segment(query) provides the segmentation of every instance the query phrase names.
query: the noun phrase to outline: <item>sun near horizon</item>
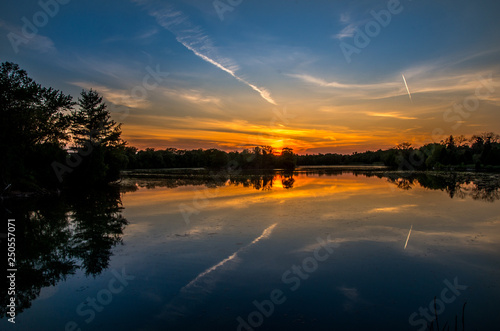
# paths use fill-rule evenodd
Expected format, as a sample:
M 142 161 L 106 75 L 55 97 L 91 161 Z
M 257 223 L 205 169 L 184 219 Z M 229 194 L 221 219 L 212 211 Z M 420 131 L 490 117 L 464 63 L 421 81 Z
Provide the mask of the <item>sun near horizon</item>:
M 402 142 L 408 142 L 417 147 L 432 142 L 438 142 L 449 136 L 467 136 L 496 130 L 496 123 L 500 123 L 500 75 L 498 21 L 494 7 L 451 2 L 436 4 L 392 0 L 371 2 L 368 9 L 355 2 L 344 3 L 297 1 L 290 3 L 272 1 L 263 8 L 249 0 L 219 8 L 209 1 L 174 1 L 167 4 L 152 0 L 123 2 L 110 2 L 97 16 L 72 2 L 59 5 L 58 14 L 44 22 L 32 21 L 45 11 L 35 2 L 19 6 L 9 3 L 1 4 L 9 15 L 0 21 L 1 38 L 0 59 L 17 63 L 42 85 L 51 86 L 75 97 L 83 90 L 93 89 L 103 95 L 114 119 L 123 124 L 123 139 L 136 148 L 218 149 L 231 151 L 260 146 L 272 146 L 276 151 L 288 146 L 297 154 L 332 153 L 349 153 L 391 148 Z

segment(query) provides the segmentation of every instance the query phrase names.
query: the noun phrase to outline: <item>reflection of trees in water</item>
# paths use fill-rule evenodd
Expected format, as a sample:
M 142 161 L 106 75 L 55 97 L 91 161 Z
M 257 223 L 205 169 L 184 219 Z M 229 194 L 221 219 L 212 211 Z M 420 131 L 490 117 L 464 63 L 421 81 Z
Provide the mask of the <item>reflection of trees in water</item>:
M 257 190 L 271 190 L 273 186 L 273 181 L 275 176 L 272 172 L 271 174 L 253 175 L 244 175 L 232 176 L 229 180 L 229 184 L 236 186 L 242 185 L 244 187 L 251 187 Z
M 10 201 L 3 209 L 3 219 L 12 218 L 16 219 L 16 262 L 17 266 L 16 281 L 17 311 L 18 313 L 31 306 L 31 302 L 38 297 L 43 287 L 54 286 L 61 280 L 81 269 L 88 275 L 98 275 L 109 265 L 109 261 L 112 254 L 111 249 L 122 240 L 123 230 L 127 222 L 121 215 L 121 202 L 119 190 L 95 192 L 57 199 L 51 198 L 26 201 Z M 0 317 L 5 316 L 7 303 L 9 299 L 7 291 L 8 286 L 3 285 L 0 291 L 2 302 L 0 310 Z
M 293 174 L 289 175 L 284 175 L 284 177 L 282 179 L 282 184 L 283 188 L 288 189 L 289 189 L 293 188 L 294 182 L 295 184 L 295 179 L 293 178 Z
M 492 202 L 500 199 L 500 178 L 498 175 L 475 173 L 400 173 L 385 174 L 379 177 L 387 177 L 388 181 L 400 188 L 408 190 L 417 185 L 429 189 L 446 191 L 451 198 L 457 197 L 462 199 L 470 196 L 473 200 L 483 200 Z
M 495 174 L 449 172 L 445 173 L 417 172 L 400 172 L 383 171 L 379 169 L 365 170 L 355 168 L 351 169 L 328 168 L 322 169 L 308 169 L 285 172 L 281 171 L 271 172 L 261 172 L 233 174 L 219 174 L 213 175 L 190 173 L 192 174 L 161 174 L 136 177 L 132 176 L 123 182 L 122 191 L 134 191 L 141 187 L 151 188 L 160 187 L 167 187 L 172 188 L 189 185 L 195 186 L 218 187 L 228 185 L 242 186 L 260 190 L 272 190 L 274 180 L 281 180 L 283 188 L 288 189 L 293 188 L 299 174 L 303 176 L 339 176 L 345 174 L 352 174 L 359 176 L 385 178 L 399 189 L 408 190 L 417 185 L 429 189 L 446 191 L 451 198 L 457 197 L 462 198 L 469 197 L 473 199 L 491 201 L 500 200 L 500 176 Z
M 194 186 L 219 187 L 227 185 L 241 186 L 265 191 L 273 189 L 273 182 L 277 176 L 275 172 L 260 172 L 258 173 L 234 174 L 222 173 L 218 173 L 210 175 L 202 174 L 170 174 L 168 175 L 160 174 L 156 176 L 133 176 L 124 180 L 122 190 L 125 192 L 135 191 L 140 187 L 151 189 L 158 187 L 174 188 L 184 186 Z M 293 178 L 288 181 L 293 184 Z M 292 173 L 286 175 L 293 177 Z
M 82 267 L 87 275 L 97 275 L 103 270 L 108 267 L 110 258 L 112 254 L 111 249 L 116 245 L 122 242 L 123 229 L 127 223 L 126 219 L 122 217 L 121 213 L 122 207 L 119 193 L 111 195 L 109 192 L 98 191 L 89 196 L 84 196 L 72 202 L 70 207 L 72 211 L 71 217 L 73 221 L 74 230 L 71 243 L 74 256 L 82 260 Z
M 388 180 L 390 182 L 397 186 L 398 189 L 408 190 L 411 189 L 414 184 L 414 180 L 413 179 L 401 178 L 393 178 L 389 177 Z

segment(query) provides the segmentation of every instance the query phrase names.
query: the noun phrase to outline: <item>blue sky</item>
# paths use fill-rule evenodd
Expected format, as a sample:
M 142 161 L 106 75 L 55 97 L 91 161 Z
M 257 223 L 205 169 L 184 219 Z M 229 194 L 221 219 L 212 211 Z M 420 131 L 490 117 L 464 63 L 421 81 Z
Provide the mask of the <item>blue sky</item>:
M 123 135 L 130 145 L 141 147 L 220 148 L 231 150 L 257 145 L 290 146 L 299 152 L 348 152 L 391 147 L 399 142 L 409 141 L 416 145 L 441 139 L 446 135 L 468 135 L 497 129 L 500 118 L 500 36 L 499 3 L 494 1 L 430 1 L 426 0 L 378 1 L 263 1 L 241 0 L 200 1 L 84 1 L 52 0 L 4 2 L 0 6 L 0 60 L 18 63 L 38 82 L 77 97 L 82 89 L 94 88 L 104 96 L 116 120 L 123 122 Z M 346 56 L 341 45 L 356 50 Z M 378 22 L 373 13 L 382 17 Z M 402 75 L 407 79 L 407 90 Z

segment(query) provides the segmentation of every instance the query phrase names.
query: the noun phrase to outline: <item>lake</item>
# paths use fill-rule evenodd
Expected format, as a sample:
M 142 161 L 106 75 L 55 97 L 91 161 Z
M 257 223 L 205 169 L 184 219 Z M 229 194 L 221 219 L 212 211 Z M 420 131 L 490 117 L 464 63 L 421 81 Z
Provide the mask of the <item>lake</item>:
M 461 331 L 463 318 L 468 329 L 490 330 L 499 328 L 500 278 L 500 179 L 499 174 L 390 172 L 379 169 L 329 169 L 299 169 L 292 173 L 283 172 L 236 174 L 177 173 L 145 174 L 125 178 L 118 188 L 98 192 L 65 194 L 61 197 L 22 201 L 3 201 L 3 219 L 16 218 L 17 258 L 16 289 L 18 296 L 15 328 L 6 320 L 7 284 L 1 289 L 3 301 L 0 324 L 2 330 L 379 330 L 424 330 L 437 317 L 441 330 L 447 322 L 454 330 L 456 317 Z

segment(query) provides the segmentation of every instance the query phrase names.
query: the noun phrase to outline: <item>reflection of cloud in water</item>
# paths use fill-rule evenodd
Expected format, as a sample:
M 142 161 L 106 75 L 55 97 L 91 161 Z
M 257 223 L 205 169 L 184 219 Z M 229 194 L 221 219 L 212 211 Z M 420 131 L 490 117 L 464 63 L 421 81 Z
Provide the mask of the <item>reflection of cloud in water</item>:
M 352 288 L 344 287 L 345 286 L 339 288 L 339 289 L 346 298 L 352 301 L 356 301 L 358 297 L 358 292 L 356 288 Z
M 367 213 L 385 212 L 392 213 L 400 212 L 404 209 L 416 207 L 418 206 L 414 204 L 407 204 L 409 205 L 404 205 L 392 207 L 388 207 L 376 208 L 373 209 L 368 211 Z
M 345 311 L 349 312 L 353 312 L 355 306 L 358 302 L 359 296 L 358 290 L 354 287 L 352 287 L 352 288 L 343 286 L 338 288 L 338 289 L 346 298 L 346 299 L 343 304 L 343 307 Z
M 362 298 L 361 297 L 357 288 L 355 287 L 349 287 L 344 286 L 337 288 L 345 297 L 346 299 L 343 304 L 344 310 L 351 313 L 355 313 L 355 307 L 357 311 L 362 307 L 371 306 L 370 302 Z
M 234 264 L 240 262 L 238 255 L 245 251 L 263 239 L 267 239 L 271 236 L 272 232 L 277 225 L 277 222 L 264 230 L 260 236 L 256 238 L 249 244 L 239 249 L 233 254 L 202 272 L 185 286 L 180 291 L 179 295 L 174 298 L 170 303 L 166 305 L 164 310 L 158 318 L 170 320 L 179 317 L 185 316 L 190 310 L 196 306 L 196 302 L 202 302 L 201 293 L 210 293 L 214 286 L 217 280 L 212 274 L 215 271 L 224 267 L 226 270 L 236 265 Z
M 308 252 L 312 252 L 319 247 L 323 245 L 323 243 L 315 242 L 317 243 L 310 244 L 293 251 L 291 252 L 293 253 Z M 329 234 L 327 240 L 325 240 L 325 243 L 331 248 L 339 248 L 341 241 L 342 243 L 342 239 L 334 238 L 336 239 L 330 238 Z

